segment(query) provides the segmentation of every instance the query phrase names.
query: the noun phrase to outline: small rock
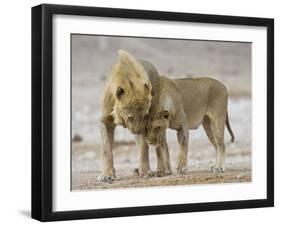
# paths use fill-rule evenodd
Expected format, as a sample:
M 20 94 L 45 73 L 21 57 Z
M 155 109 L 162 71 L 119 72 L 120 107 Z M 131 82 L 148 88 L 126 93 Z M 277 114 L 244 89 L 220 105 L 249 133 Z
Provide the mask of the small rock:
M 237 177 L 235 178 L 239 179 L 239 180 L 243 178 L 243 175 L 237 175 Z
M 75 134 L 72 140 L 74 142 L 81 142 L 82 141 L 82 137 L 80 135 L 76 134 L 76 136 Z

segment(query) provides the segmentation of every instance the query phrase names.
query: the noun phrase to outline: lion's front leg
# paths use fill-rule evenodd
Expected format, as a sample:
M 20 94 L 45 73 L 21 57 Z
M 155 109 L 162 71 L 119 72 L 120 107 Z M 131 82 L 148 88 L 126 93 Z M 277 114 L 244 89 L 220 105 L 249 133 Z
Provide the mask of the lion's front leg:
M 171 165 L 169 151 L 168 146 L 166 141 L 166 137 L 165 139 L 165 143 L 164 141 L 162 148 L 164 150 L 163 154 L 164 152 L 165 168 L 165 174 L 168 175 L 172 174 L 172 170 Z
M 111 124 L 105 124 L 107 123 L 102 122 L 100 127 L 101 137 L 102 142 L 101 147 L 102 167 L 102 174 L 99 176 L 99 180 L 103 182 L 107 182 L 115 180 L 115 170 L 113 164 L 113 152 L 112 154 L 114 135 L 115 125 Z
M 189 131 L 187 128 L 183 127 L 182 126 L 180 130 L 178 130 L 177 135 L 178 140 L 180 149 L 179 152 L 177 166 L 177 172 L 181 174 L 184 174 L 187 170 L 187 161 L 188 147 Z
M 161 177 L 165 175 L 165 160 L 163 151 L 165 151 L 159 146 L 157 146 L 156 149 L 157 162 L 157 166 L 156 175 L 159 177 Z
M 169 154 L 168 151 L 168 147 L 162 147 L 158 146 L 156 147 L 157 163 L 157 168 L 156 175 L 160 177 L 163 176 L 167 175 L 171 175 L 172 173 L 170 162 Z
M 149 147 L 145 140 L 143 135 L 137 135 L 135 136 L 137 145 L 139 150 L 139 167 L 138 172 L 139 176 L 144 177 L 144 178 L 149 177 L 153 175 L 152 171 L 150 170 L 149 157 L 149 151 L 148 153 Z
M 157 163 L 157 176 L 163 176 L 172 174 L 170 159 L 168 146 L 166 141 L 166 137 L 162 137 L 164 138 L 162 139 L 160 145 L 156 147 Z

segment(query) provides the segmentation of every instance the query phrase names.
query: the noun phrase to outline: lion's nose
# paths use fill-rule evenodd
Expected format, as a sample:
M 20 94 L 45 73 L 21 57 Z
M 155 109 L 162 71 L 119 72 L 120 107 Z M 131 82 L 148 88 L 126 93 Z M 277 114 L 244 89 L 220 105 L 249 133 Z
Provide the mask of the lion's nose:
M 144 131 L 146 135 L 148 132 L 148 128 L 145 127 Z

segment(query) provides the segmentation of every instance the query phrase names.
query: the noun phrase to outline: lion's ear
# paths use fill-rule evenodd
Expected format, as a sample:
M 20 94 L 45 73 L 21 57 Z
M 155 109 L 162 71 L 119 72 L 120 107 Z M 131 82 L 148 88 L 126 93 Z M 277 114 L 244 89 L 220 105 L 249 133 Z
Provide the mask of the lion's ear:
M 121 48 L 118 52 L 118 57 L 120 62 L 125 63 L 138 64 L 136 59 L 128 52 L 122 49 Z
M 118 87 L 116 91 L 116 96 L 119 100 L 121 97 L 124 93 L 124 89 L 120 87 Z
M 126 70 L 133 68 L 133 72 L 134 71 L 136 72 L 131 74 L 133 75 L 140 80 L 147 82 L 149 81 L 148 76 L 142 64 L 136 59 L 128 52 L 124 50 L 120 49 L 118 52 L 118 56 L 119 62 L 121 67 L 125 67 Z
M 165 110 L 163 113 L 163 117 L 164 119 L 168 119 L 169 117 L 169 112 Z

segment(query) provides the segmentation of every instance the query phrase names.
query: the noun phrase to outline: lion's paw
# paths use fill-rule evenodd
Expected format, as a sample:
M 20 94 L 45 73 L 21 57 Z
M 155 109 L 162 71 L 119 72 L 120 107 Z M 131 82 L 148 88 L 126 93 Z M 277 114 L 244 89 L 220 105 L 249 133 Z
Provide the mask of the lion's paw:
M 155 176 L 155 172 L 151 170 L 147 170 L 149 171 L 141 172 L 139 175 L 140 177 L 146 179 L 150 177 L 151 177 Z
M 98 181 L 103 182 L 110 182 L 108 183 L 115 181 L 116 177 L 113 175 L 106 175 L 102 174 L 98 176 Z
M 213 173 L 221 173 L 225 172 L 225 169 L 222 167 L 211 166 L 210 168 Z
M 177 173 L 182 175 L 186 173 L 187 171 L 187 167 L 178 167 L 177 169 Z
M 141 171 L 137 168 L 136 167 L 133 171 L 133 175 L 137 176 L 141 176 L 140 177 L 145 179 L 146 178 L 152 177 L 156 175 L 156 172 L 155 172 L 151 170 L 142 171 L 140 172 Z
M 157 177 L 162 177 L 165 176 L 173 174 L 172 173 L 170 169 L 160 169 L 162 170 L 158 169 L 155 173 Z

